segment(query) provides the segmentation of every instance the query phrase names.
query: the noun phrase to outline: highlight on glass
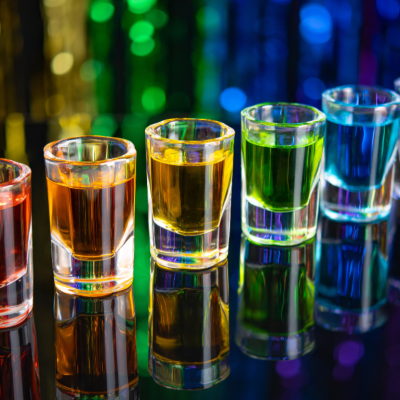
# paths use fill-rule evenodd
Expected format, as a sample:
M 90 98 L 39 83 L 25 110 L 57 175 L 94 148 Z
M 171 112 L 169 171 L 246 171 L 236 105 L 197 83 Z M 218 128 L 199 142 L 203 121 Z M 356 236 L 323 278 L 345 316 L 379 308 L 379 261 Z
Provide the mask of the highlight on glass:
M 396 150 L 399 134 L 400 102 L 400 96 L 393 91 L 379 87 L 357 86 L 350 85 L 339 87 L 325 91 L 322 96 L 322 107 L 327 117 L 327 133 L 325 143 L 325 167 L 322 175 L 323 189 L 321 206 L 324 212 L 331 218 L 343 220 L 367 222 L 388 215 L 390 211 L 394 175 Z
M 10 160 L 0 159 L 0 328 L 10 327 L 20 323 L 26 318 L 33 308 L 33 270 L 31 212 L 31 169 L 27 166 Z
M 229 355 L 229 302 L 228 269 L 227 259 L 206 270 L 186 270 L 168 269 L 161 266 L 152 257 L 151 264 L 151 272 L 149 318 L 149 360 L 148 369 L 154 380 L 161 385 L 173 389 L 196 390 L 205 389 L 215 385 L 228 377 L 230 372 Z
M 51 232 L 53 272 L 57 288 L 67 293 L 85 295 L 104 295 L 129 287 L 133 279 L 135 183 L 136 165 L 136 151 L 132 143 L 126 140 L 107 137 L 86 136 L 62 140 L 48 144 L 44 150 L 47 179 Z
M 0 376 L 1 398 L 13 400 L 22 399 L 41 400 L 37 343 L 34 319 L 31 311 L 23 323 L 15 327 L 0 330 Z
M 315 319 L 317 324 L 329 330 L 346 332 L 350 334 L 356 334 L 363 333 L 380 326 L 385 322 L 387 317 L 385 309 L 387 294 L 388 272 L 387 219 L 380 220 L 373 223 L 357 223 L 345 221 L 336 221 L 324 216 L 321 218 L 319 230 L 320 242 L 317 253 L 317 268 L 315 292 Z
M 149 223 L 151 254 L 162 265 L 173 268 L 206 268 L 222 260 L 227 257 L 229 237 L 234 137 L 235 133 L 233 129 L 217 121 L 194 119 L 171 119 L 149 126 L 146 130 L 147 171 L 149 200 Z
M 247 355 L 254 358 L 269 360 L 288 360 L 300 357 L 308 353 L 315 347 L 314 332 L 314 292 L 315 252 L 316 242 L 315 237 L 302 244 L 288 247 L 259 245 L 251 242 L 242 234 L 239 291 L 239 303 L 235 336 L 236 345 Z
M 61 400 L 76 399 L 127 399 L 136 400 L 140 399 L 136 343 L 136 322 L 133 293 L 132 285 L 124 291 L 105 297 L 88 297 L 72 296 L 56 290 L 54 300 L 56 371 L 56 398 Z
M 398 149 L 397 153 L 395 157 L 396 158 L 395 175 L 394 182 L 393 197 L 400 199 L 400 147 L 398 144 Z M 399 95 L 400 93 L 400 77 L 394 81 L 395 92 L 396 91 Z M 400 135 L 400 130 L 399 133 Z
M 393 197 L 392 202 L 392 207 L 388 222 L 388 250 L 389 248 L 388 257 L 388 261 L 389 265 L 388 270 L 388 281 L 387 298 L 388 302 L 397 306 L 400 306 L 400 199 L 397 197 Z
M 281 103 L 264 103 L 244 109 L 241 114 L 242 128 L 242 230 L 252 241 L 262 244 L 286 245 L 299 243 L 316 235 L 319 193 L 319 180 L 325 132 L 325 115 L 315 108 L 299 104 Z

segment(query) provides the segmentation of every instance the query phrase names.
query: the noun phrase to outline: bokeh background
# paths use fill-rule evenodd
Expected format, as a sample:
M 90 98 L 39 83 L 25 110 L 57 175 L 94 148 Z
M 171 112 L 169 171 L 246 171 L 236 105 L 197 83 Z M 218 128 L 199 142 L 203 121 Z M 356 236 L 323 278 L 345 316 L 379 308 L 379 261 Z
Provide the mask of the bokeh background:
M 357 83 L 393 87 L 393 80 L 400 75 L 400 0 L 0 0 L 0 156 L 29 164 L 33 171 L 33 220 L 35 287 L 35 315 L 38 340 L 42 393 L 44 399 L 54 399 L 54 350 L 52 305 L 53 294 L 47 197 L 42 147 L 49 141 L 86 134 L 123 137 L 132 141 L 138 151 L 134 290 L 137 316 L 137 347 L 142 398 L 198 398 L 202 397 L 240 399 L 266 398 L 288 400 L 317 399 L 373 399 L 400 398 L 400 311 L 392 308 L 389 325 L 360 337 L 350 337 L 318 330 L 316 352 L 287 365 L 252 360 L 241 354 L 231 340 L 232 370 L 228 380 L 205 393 L 178 393 L 158 387 L 147 374 L 147 324 L 149 285 L 149 251 L 145 163 L 144 130 L 147 125 L 169 117 L 198 117 L 216 119 L 231 125 L 237 131 L 233 192 L 231 251 L 229 255 L 232 334 L 235 326 L 240 236 L 240 110 L 246 106 L 269 101 L 294 101 L 320 107 L 322 90 L 341 84 Z

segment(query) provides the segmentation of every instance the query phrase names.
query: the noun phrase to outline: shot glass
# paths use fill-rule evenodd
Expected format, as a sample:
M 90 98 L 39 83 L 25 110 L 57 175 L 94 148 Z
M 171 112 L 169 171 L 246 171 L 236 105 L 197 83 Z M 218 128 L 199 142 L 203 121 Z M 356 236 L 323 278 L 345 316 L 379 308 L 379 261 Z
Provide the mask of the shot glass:
M 125 140 L 107 137 L 87 136 L 62 140 L 48 144 L 44 150 L 47 178 L 52 248 L 52 260 L 55 283 L 59 290 L 72 294 L 89 295 L 104 295 L 128 288 L 133 279 L 135 185 L 136 163 L 136 152 L 132 143 Z
M 225 379 L 230 374 L 229 353 L 229 303 L 228 270 L 227 259 L 206 270 L 186 270 L 168 269 L 161 266 L 152 257 L 151 264 L 151 272 L 149 318 L 149 358 L 148 369 L 154 380 L 159 384 L 166 387 L 175 389 L 194 390 L 205 389 L 215 385 Z
M 398 150 L 396 156 L 395 176 L 394 181 L 393 197 L 400 199 L 400 146 L 398 146 Z M 397 78 L 394 82 L 395 91 L 399 94 L 400 94 L 400 78 Z M 400 130 L 399 133 L 400 135 Z
M 239 303 L 235 336 L 236 343 L 241 350 L 250 357 L 268 360 L 288 360 L 300 357 L 311 351 L 315 347 L 314 332 L 314 320 L 313 316 L 314 306 L 315 237 L 302 244 L 288 247 L 278 246 L 259 245 L 251 242 L 243 234 L 241 246 L 239 293 Z
M 22 322 L 32 310 L 33 302 L 33 268 L 32 245 L 31 214 L 31 169 L 25 165 L 4 159 L 0 159 L 0 328 L 10 327 Z
M 386 320 L 385 305 L 386 301 L 388 273 L 387 218 L 373 223 L 359 223 L 333 220 L 323 215 L 321 219 L 318 235 L 320 243 L 317 253 L 317 267 L 315 291 L 315 319 L 317 324 L 329 330 L 346 332 L 350 334 L 364 333 L 382 325 Z
M 38 356 L 36 334 L 34 320 L 32 312 L 30 312 L 22 324 L 15 327 L 0 330 L 0 376 L 1 398 L 9 400 L 19 400 L 24 399 L 37 400 L 41 400 Z
M 139 379 L 137 365 L 136 336 L 136 322 L 132 284 L 127 290 L 105 297 L 92 298 L 68 295 L 56 289 L 54 301 L 56 368 L 56 400 L 94 399 L 120 400 L 124 399 L 139 400 Z
M 327 117 L 327 133 L 325 143 L 325 162 L 322 178 L 323 190 L 321 206 L 326 215 L 335 219 L 359 222 L 370 222 L 377 218 L 383 218 L 389 214 L 391 205 L 395 164 L 396 149 L 399 135 L 400 97 L 395 92 L 379 87 L 355 86 L 349 85 L 339 87 L 325 91 L 322 96 L 322 107 Z
M 315 108 L 299 104 L 281 103 L 265 103 L 246 108 L 241 112 L 242 128 L 242 231 L 253 241 L 260 244 L 293 245 L 309 239 L 316 234 L 319 193 L 318 187 L 325 131 L 325 115 Z
M 388 247 L 389 251 L 388 256 L 389 261 L 388 284 L 388 291 L 387 296 L 388 302 L 397 306 L 400 306 L 400 199 L 397 197 L 393 197 L 392 202 L 392 206 L 388 224 Z
M 149 202 L 149 222 L 151 254 L 162 265 L 172 268 L 207 268 L 227 257 L 229 237 L 230 221 L 231 190 L 233 162 L 234 130 L 218 121 L 195 119 L 171 119 L 149 126 L 146 130 L 146 147 Z

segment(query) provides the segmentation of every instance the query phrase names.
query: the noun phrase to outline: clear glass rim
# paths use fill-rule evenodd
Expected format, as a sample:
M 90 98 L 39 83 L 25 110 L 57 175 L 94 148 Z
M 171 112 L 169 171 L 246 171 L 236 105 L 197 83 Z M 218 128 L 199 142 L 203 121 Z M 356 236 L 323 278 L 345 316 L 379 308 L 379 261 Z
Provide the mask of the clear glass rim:
M 124 139 L 112 137 L 102 136 L 95 136 L 88 135 L 84 136 L 80 136 L 63 139 L 51 142 L 47 144 L 44 148 L 44 155 L 45 159 L 69 164 L 86 166 L 89 165 L 94 165 L 105 164 L 119 160 L 133 158 L 136 154 L 136 150 L 132 142 Z M 57 157 L 52 153 L 52 149 L 57 145 L 64 142 L 82 140 L 86 140 L 84 139 L 97 140 L 95 139 L 104 140 L 108 142 L 114 141 L 125 145 L 127 149 L 126 153 L 120 156 L 103 160 L 95 161 L 80 161 L 70 160 L 62 158 Z
M 0 164 L 10 164 L 16 167 L 20 170 L 20 175 L 17 177 L 11 180 L 6 182 L 0 183 L 0 188 L 3 188 L 15 186 L 15 185 L 20 183 L 24 180 L 29 176 L 31 175 L 31 169 L 26 165 L 18 162 L 3 158 L 0 158 Z
M 262 103 L 252 106 L 246 108 L 241 111 L 241 115 L 247 119 L 251 121 L 262 125 L 274 127 L 281 127 L 298 128 L 304 126 L 309 126 L 326 121 L 326 115 L 321 111 L 314 107 L 298 103 L 278 102 L 269 102 L 265 103 Z M 282 123 L 259 120 L 251 116 L 249 112 L 265 106 L 289 106 L 301 109 L 306 109 L 311 111 L 315 113 L 317 117 L 312 120 L 303 122 L 295 123 Z
M 146 128 L 145 133 L 153 138 L 164 142 L 178 144 L 197 144 L 197 145 L 210 143 L 221 142 L 228 138 L 234 137 L 235 133 L 234 129 L 223 123 L 215 120 L 194 118 L 173 118 L 171 119 L 167 119 L 151 125 Z M 192 140 L 185 140 L 171 139 L 162 137 L 156 133 L 156 129 L 164 125 L 166 125 L 172 122 L 178 122 L 180 121 L 200 121 L 215 124 L 226 130 L 225 134 L 218 138 L 203 140 L 194 141 Z
M 395 91 L 379 86 L 355 85 L 343 85 L 331 89 L 325 90 L 322 94 L 322 99 L 329 103 L 335 104 L 347 109 L 350 108 L 362 109 L 366 110 L 369 109 L 386 108 L 390 107 L 394 105 L 400 105 L 400 96 Z M 346 103 L 342 101 L 337 100 L 333 97 L 333 93 L 339 92 L 346 89 L 355 89 L 381 91 L 390 95 L 393 99 L 389 102 L 384 103 L 375 105 L 362 105 Z

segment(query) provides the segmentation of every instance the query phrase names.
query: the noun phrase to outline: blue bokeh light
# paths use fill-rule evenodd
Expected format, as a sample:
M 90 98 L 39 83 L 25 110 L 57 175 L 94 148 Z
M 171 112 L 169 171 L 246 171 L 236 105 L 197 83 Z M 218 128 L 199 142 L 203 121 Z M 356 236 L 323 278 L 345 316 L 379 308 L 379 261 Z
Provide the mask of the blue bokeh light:
M 395 20 L 399 17 L 400 13 L 400 4 L 399 0 L 376 0 L 376 7 L 379 14 L 384 18 L 390 20 Z
M 312 44 L 323 44 L 330 40 L 332 33 L 332 18 L 328 10 L 322 5 L 315 3 L 310 3 L 301 7 L 300 14 L 301 21 L 300 24 L 300 33 L 305 41 Z
M 321 95 L 322 93 L 326 88 L 324 82 L 317 78 L 313 77 L 305 80 L 303 84 L 303 90 L 307 97 L 311 98 L 309 99 L 317 100 L 321 99 Z
M 247 99 L 246 95 L 240 88 L 234 87 L 229 87 L 223 91 L 220 95 L 220 103 L 222 107 L 226 110 L 230 112 L 236 112 L 241 110 L 245 106 Z

